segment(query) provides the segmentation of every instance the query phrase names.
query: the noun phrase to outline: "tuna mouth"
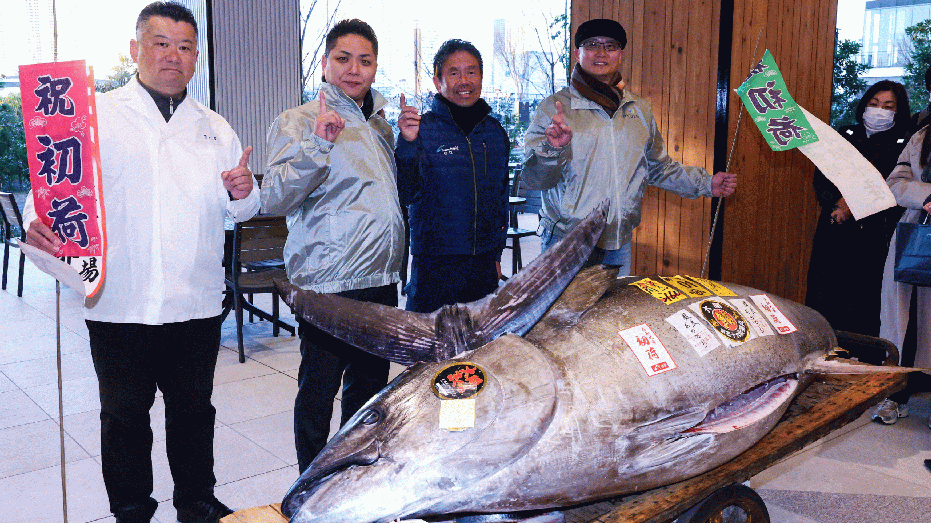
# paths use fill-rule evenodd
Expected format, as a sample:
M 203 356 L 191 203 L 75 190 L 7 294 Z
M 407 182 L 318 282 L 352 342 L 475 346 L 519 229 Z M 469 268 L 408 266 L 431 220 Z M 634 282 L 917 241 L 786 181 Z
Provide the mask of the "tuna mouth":
M 315 460 L 292 486 L 282 501 L 281 505 L 282 513 L 290 519 L 294 518 L 306 501 L 332 477 L 355 466 L 368 466 L 374 464 L 380 458 L 376 442 L 373 443 L 361 451 L 337 460 L 328 465 L 326 463 L 327 459 L 321 455 L 322 460 Z M 317 465 L 317 461 L 324 462 Z

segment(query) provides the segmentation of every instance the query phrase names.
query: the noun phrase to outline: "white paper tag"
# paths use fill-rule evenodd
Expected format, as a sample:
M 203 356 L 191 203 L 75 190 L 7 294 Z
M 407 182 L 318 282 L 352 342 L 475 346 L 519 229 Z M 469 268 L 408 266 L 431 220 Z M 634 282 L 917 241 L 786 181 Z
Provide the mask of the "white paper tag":
M 653 376 L 677 368 L 677 366 L 664 346 L 656 335 L 646 323 L 619 332 L 619 334 L 632 350 L 642 365 L 648 376 Z
M 753 326 L 758 336 L 767 336 L 775 334 L 770 326 L 763 317 L 751 303 L 744 299 L 731 299 L 730 301 L 735 307 Z
M 693 347 L 700 356 L 704 356 L 713 350 L 721 346 L 720 342 L 701 321 L 688 311 L 683 309 L 668 317 L 666 321 L 673 325 L 678 331 Z
M 462 430 L 475 427 L 475 398 L 465 399 L 441 400 L 439 416 L 439 428 L 453 431 Z
M 761 310 L 765 316 L 772 324 L 776 331 L 781 334 L 786 334 L 797 331 L 797 329 L 769 298 L 767 295 L 751 295 L 750 297 L 753 301 Z

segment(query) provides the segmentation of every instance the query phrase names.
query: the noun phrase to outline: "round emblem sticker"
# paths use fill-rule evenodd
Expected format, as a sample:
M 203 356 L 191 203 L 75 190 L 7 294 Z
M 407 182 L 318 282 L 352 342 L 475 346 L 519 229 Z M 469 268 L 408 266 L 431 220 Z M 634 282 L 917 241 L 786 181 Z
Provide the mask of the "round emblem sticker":
M 484 388 L 486 381 L 485 373 L 478 365 L 466 362 L 447 365 L 434 376 L 432 385 L 434 393 L 442 399 L 465 399 L 476 395 Z
M 711 325 L 716 330 L 729 339 L 736 342 L 743 342 L 747 340 L 749 336 L 749 327 L 746 321 L 737 310 L 726 304 L 718 301 L 711 300 L 707 300 L 700 303 L 699 307 L 703 316 Z

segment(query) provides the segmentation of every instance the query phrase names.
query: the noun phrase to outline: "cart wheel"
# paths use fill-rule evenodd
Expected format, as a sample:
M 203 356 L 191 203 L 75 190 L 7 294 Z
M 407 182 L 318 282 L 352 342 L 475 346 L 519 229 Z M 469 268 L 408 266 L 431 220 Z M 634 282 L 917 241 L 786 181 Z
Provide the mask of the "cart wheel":
M 740 484 L 734 484 L 719 489 L 684 513 L 676 519 L 674 523 L 769 523 L 770 519 L 764 501 L 753 489 Z

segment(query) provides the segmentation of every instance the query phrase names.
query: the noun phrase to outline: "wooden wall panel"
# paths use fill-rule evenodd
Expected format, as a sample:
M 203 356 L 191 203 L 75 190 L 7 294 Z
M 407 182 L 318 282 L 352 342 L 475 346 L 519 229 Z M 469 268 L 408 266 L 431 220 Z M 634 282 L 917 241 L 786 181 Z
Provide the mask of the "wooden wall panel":
M 722 31 L 734 30 L 730 56 L 730 89 L 736 88 L 768 47 L 776 58 L 794 99 L 818 117 L 827 121 L 829 115 L 836 0 L 733 0 L 733 28 L 720 28 L 722 0 L 647 0 L 614 1 L 574 0 L 572 12 L 572 29 L 589 18 L 606 17 L 617 19 L 629 33 L 622 71 L 629 89 L 650 101 L 671 157 L 688 164 L 713 169 L 715 140 L 725 139 L 729 152 L 740 112 L 744 112 L 730 170 L 739 174 L 738 192 L 726 200 L 716 235 L 723 235 L 722 279 L 750 285 L 802 302 L 817 209 L 810 183 L 814 166 L 798 151 L 775 153 L 770 150 L 732 91 L 729 97 L 729 136 L 716 138 L 714 131 L 716 104 L 719 36 Z M 642 204 L 643 219 L 633 238 L 633 273 L 699 274 L 706 251 L 713 211 L 711 199 L 687 200 L 654 188 L 648 188 Z
M 804 301 L 807 270 L 818 209 L 811 184 L 814 167 L 799 151 L 772 152 L 741 106 L 732 103 L 730 110 L 730 137 L 734 134 L 739 110 L 744 112 L 731 170 L 740 174 L 738 194 L 726 200 L 726 212 L 723 219 L 724 249 L 722 263 L 723 279 L 753 286 L 798 301 Z M 772 52 L 794 99 L 824 122 L 829 119 L 836 2 L 820 2 L 813 0 L 736 0 L 734 25 L 736 29 L 732 57 L 731 83 L 734 88 L 743 81 L 751 63 L 758 61 L 767 47 Z

